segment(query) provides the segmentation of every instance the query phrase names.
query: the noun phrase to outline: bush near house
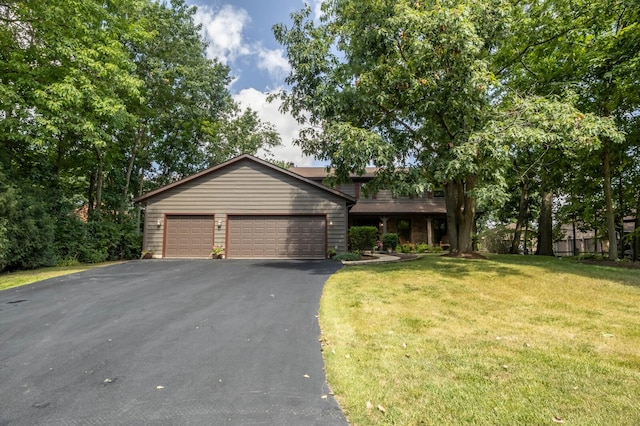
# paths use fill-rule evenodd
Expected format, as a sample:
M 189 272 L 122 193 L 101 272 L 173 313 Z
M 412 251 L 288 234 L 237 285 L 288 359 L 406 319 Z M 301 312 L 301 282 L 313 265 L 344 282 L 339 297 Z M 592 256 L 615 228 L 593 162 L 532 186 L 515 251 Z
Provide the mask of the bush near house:
M 397 233 L 387 233 L 382 236 L 383 249 L 386 250 L 390 249 L 394 249 L 398 246 L 399 242 L 399 238 Z
M 424 243 L 418 243 L 415 247 L 415 252 L 418 253 L 428 253 L 430 250 L 430 248 L 428 244 Z
M 346 253 L 340 253 L 334 256 L 332 260 L 341 261 L 356 261 L 361 260 L 362 257 L 360 253 L 348 252 Z
M 420 243 L 407 243 L 399 244 L 395 246 L 395 251 L 406 254 L 415 253 L 439 253 L 443 252 L 443 248 L 438 245 L 430 245 L 421 241 Z M 394 247 L 393 245 L 388 247 Z
M 349 243 L 352 251 L 360 251 L 369 250 L 376 246 L 377 240 L 378 228 L 371 226 L 353 226 L 349 228 Z
M 401 253 L 411 253 L 416 252 L 416 245 L 413 243 L 404 243 L 399 246 L 399 247 L 395 249 Z

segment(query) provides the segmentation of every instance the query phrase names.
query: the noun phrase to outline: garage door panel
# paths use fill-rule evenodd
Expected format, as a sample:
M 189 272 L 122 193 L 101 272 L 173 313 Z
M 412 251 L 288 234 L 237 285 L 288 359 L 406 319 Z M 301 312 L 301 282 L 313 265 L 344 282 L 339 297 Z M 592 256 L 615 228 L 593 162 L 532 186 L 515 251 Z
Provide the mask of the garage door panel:
M 326 220 L 324 216 L 230 216 L 228 220 L 229 235 L 227 253 L 229 257 L 260 258 L 324 258 L 326 247 Z
M 211 247 L 213 243 L 214 221 L 214 215 L 191 216 L 189 215 L 167 215 L 166 228 L 165 257 L 182 257 L 193 258 L 208 257 L 211 251 Z

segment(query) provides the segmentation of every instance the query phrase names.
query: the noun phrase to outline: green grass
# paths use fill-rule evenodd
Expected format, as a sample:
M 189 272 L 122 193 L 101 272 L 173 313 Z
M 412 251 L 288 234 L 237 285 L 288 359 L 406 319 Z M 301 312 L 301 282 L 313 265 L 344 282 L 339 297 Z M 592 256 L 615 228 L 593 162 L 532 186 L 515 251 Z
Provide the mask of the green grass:
M 427 256 L 413 262 L 345 268 L 331 278 L 326 285 L 320 308 L 323 348 L 329 384 L 352 425 L 434 425 L 451 424 L 506 425 L 554 424 L 560 420 L 573 425 L 638 425 L 640 419 L 640 271 L 581 264 L 572 261 L 518 256 L 496 256 L 486 260 L 469 260 Z
M 109 263 L 93 264 L 82 264 L 71 266 L 65 266 L 41 268 L 28 271 L 20 271 L 0 274 L 0 291 L 7 289 L 29 284 L 46 279 L 74 273 L 83 271 L 98 267 L 115 263 L 117 262 L 107 262 Z

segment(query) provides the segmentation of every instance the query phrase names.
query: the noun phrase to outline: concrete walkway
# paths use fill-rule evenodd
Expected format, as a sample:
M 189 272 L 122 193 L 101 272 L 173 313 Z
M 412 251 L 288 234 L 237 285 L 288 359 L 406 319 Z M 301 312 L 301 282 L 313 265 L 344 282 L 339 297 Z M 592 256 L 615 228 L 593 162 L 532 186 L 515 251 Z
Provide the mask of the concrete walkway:
M 357 265 L 375 263 L 387 263 L 399 261 L 401 258 L 397 256 L 387 254 L 379 253 L 375 253 L 376 258 L 372 259 L 367 259 L 356 261 L 341 261 L 345 265 Z

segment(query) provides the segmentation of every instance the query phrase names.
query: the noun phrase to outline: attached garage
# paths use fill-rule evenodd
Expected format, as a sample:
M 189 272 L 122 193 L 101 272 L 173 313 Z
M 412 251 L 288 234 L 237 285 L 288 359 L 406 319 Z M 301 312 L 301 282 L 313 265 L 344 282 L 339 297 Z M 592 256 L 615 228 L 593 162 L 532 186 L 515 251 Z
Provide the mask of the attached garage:
M 192 258 L 207 257 L 211 252 L 211 248 L 213 244 L 214 230 L 214 215 L 167 215 L 165 227 L 166 231 L 164 257 L 175 258 L 181 257 L 188 258 Z
M 326 255 L 326 237 L 327 229 L 325 216 L 267 216 L 256 215 L 252 216 L 228 216 L 227 256 L 231 258 L 286 258 L 309 259 L 323 259 Z
M 307 259 L 326 258 L 328 247 L 342 252 L 347 250 L 348 209 L 355 203 L 355 198 L 290 171 L 249 155 L 242 155 L 212 168 L 138 197 L 135 201 L 145 206 L 144 248 L 153 252 L 154 257 L 206 258 L 210 256 L 212 246 L 222 246 L 227 258 L 280 259 L 284 258 Z

